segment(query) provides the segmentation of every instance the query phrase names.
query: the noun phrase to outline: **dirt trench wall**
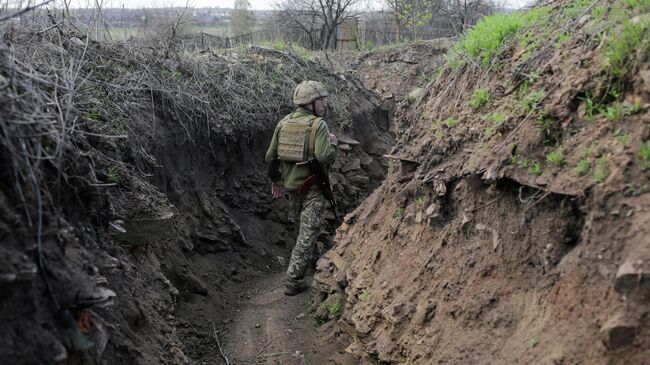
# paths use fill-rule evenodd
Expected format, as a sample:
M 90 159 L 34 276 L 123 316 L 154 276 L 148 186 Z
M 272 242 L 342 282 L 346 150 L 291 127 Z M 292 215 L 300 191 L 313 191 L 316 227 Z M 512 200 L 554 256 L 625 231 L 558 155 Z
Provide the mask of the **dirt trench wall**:
M 271 201 L 263 156 L 275 124 L 290 108 L 291 89 L 304 78 L 315 78 L 327 84 L 333 96 L 331 129 L 347 138 L 340 155 L 342 167 L 358 159 L 339 174 L 337 189 L 342 199 L 341 212 L 347 211 L 377 185 L 385 170 L 376 155 L 384 154 L 393 141 L 387 132 L 387 113 L 379 108 L 378 100 L 351 82 L 344 82 L 317 65 L 290 54 L 263 49 L 231 58 L 220 55 L 203 55 L 202 62 L 182 58 L 162 61 L 153 50 L 130 50 L 120 46 L 89 42 L 61 26 L 52 33 L 2 34 L 0 82 L 14 80 L 0 95 L 3 120 L 3 140 L 18 144 L 3 144 L 0 188 L 1 280 L 0 317 L 5 325 L 0 333 L 0 358 L 14 364 L 42 363 L 89 364 L 182 364 L 209 348 L 187 348 L 184 343 L 187 327 L 201 328 L 207 345 L 214 346 L 209 325 L 217 316 L 197 325 L 177 317 L 180 301 L 195 296 L 211 296 L 224 306 L 229 298 L 223 289 L 246 278 L 249 272 L 280 267 L 270 251 L 286 253 L 292 242 L 285 228 L 286 219 L 280 211 L 284 203 Z M 57 62 L 85 57 L 87 62 L 78 62 L 82 84 L 74 97 L 54 87 L 67 66 Z M 273 247 L 252 247 L 243 233 L 242 226 L 269 224 Z M 239 84 L 231 85 L 232 99 L 225 98 L 222 89 L 203 82 L 218 80 L 222 73 L 200 78 L 201 72 L 222 72 L 225 64 L 238 78 Z M 62 147 L 62 154 L 51 162 L 16 158 L 21 141 L 38 153 Z M 57 93 L 69 111 L 69 119 L 42 104 Z M 35 226 L 42 216 L 42 255 L 38 251 Z M 238 87 L 261 75 L 269 77 L 250 89 Z M 55 308 L 42 276 L 47 277 L 60 309 Z M 31 187 L 29 171 L 33 169 L 39 189 Z M 40 78 L 25 77 L 28 72 L 15 67 L 26 67 Z M 245 101 L 257 95 L 277 100 Z M 213 275 L 206 280 L 204 268 L 210 267 Z M 48 123 L 20 123 L 31 118 Z M 39 270 L 38 257 L 43 259 L 45 270 Z M 294 78 L 285 78 L 281 72 L 291 73 Z M 232 121 L 242 113 L 250 116 Z M 11 59 L 25 60 L 17 66 Z M 47 53 L 53 49 L 65 56 Z M 39 193 L 42 205 L 36 209 Z
M 506 44 L 488 68 L 469 62 L 463 66 L 442 68 L 440 77 L 426 86 L 422 94 L 397 106 L 396 125 L 399 134 L 387 180 L 338 229 L 335 248 L 320 261 L 316 278 L 319 299 L 326 309 L 337 303 L 343 308 L 334 326 L 349 341 L 347 350 L 363 359 L 361 363 L 553 363 L 598 363 L 643 364 L 648 356 L 648 283 L 650 202 L 648 172 L 641 151 L 647 143 L 650 99 L 648 78 L 647 44 L 640 50 L 624 78 L 616 81 L 623 92 L 617 100 L 604 98 L 605 108 L 636 103 L 640 109 L 614 122 L 603 113 L 591 118 L 586 112 L 585 93 L 602 93 L 607 81 L 601 45 L 586 36 L 600 20 L 587 14 L 579 23 L 565 16 L 566 2 L 550 5 L 551 29 L 569 27 L 573 33 L 565 43 L 539 47 L 528 57 L 516 37 Z M 540 90 L 546 96 L 526 108 L 527 97 Z M 479 88 L 492 97 L 478 106 L 475 100 Z M 320 320 L 337 319 L 325 311 L 316 311 Z M 495 113 L 505 118 L 494 124 Z M 517 91 L 526 82 L 528 90 Z M 555 158 L 561 148 L 562 160 Z

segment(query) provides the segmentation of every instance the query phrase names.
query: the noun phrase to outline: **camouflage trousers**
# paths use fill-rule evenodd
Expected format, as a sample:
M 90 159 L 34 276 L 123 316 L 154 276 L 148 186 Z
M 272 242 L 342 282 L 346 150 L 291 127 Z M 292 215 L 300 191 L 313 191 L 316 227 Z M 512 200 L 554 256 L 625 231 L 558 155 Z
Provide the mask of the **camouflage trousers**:
M 287 272 L 288 279 L 286 283 L 290 286 L 296 286 L 303 280 L 310 263 L 316 240 L 325 221 L 327 202 L 323 195 L 317 187 L 312 187 L 306 194 L 292 193 L 289 194 L 289 217 L 294 223 L 299 219 L 299 230 L 297 240 L 292 252 Z

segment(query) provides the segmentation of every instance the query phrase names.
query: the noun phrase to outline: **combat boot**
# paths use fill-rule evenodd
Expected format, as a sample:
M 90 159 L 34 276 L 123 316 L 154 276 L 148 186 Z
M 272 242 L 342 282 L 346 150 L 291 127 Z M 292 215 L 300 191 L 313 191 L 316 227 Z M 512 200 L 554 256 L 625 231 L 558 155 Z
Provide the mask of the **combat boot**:
M 285 289 L 284 294 L 288 296 L 294 296 L 304 291 L 309 288 L 309 284 L 308 286 L 305 282 L 300 282 L 294 285 L 292 284 L 287 284 Z

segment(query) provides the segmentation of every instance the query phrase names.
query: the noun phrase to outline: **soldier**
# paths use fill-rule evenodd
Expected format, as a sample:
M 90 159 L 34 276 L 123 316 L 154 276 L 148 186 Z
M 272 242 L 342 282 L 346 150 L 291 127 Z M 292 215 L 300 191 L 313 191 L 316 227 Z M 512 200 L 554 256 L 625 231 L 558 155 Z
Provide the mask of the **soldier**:
M 282 119 L 276 127 L 265 158 L 272 183 L 272 197 L 277 198 L 284 196 L 286 188 L 289 198 L 290 217 L 294 222 L 299 218 L 300 225 L 297 240 L 288 267 L 285 294 L 291 296 L 298 294 L 309 287 L 304 281 L 304 276 L 309 264 L 316 239 L 323 224 L 327 202 L 318 185 L 314 184 L 303 193 L 299 192 L 311 174 L 309 169 L 303 162 L 312 157 L 316 158 L 326 173 L 336 156 L 337 137 L 330 133 L 324 117 L 327 107 L 326 100 L 327 92 L 318 81 L 303 81 L 295 89 L 293 99 L 297 109 Z M 282 163 L 282 173 L 278 170 Z

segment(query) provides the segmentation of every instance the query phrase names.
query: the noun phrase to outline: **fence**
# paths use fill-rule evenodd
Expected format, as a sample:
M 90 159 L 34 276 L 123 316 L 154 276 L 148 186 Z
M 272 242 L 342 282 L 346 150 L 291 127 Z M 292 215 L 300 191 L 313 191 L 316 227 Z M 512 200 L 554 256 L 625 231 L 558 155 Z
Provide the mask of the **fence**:
M 268 42 L 284 42 L 294 44 L 310 50 L 322 50 L 321 30 L 315 30 L 309 31 L 292 29 L 294 30 L 276 31 L 264 30 L 231 37 L 222 37 L 203 32 L 182 35 L 181 48 L 186 51 L 208 51 L 212 49 L 221 49 L 237 47 L 241 45 L 258 44 Z M 454 36 L 453 30 L 446 28 L 429 29 L 416 33 L 405 31 L 398 33 L 384 30 L 368 29 L 362 25 L 356 31 L 356 48 L 362 48 L 395 43 L 401 41 L 426 40 Z M 333 46 L 341 42 L 331 42 Z

